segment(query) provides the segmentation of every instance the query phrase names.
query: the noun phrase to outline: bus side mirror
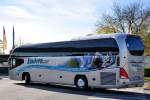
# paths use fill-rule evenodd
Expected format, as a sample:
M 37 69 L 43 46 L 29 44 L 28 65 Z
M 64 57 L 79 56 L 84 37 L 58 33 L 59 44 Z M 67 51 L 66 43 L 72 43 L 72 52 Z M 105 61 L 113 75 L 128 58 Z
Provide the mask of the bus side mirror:
M 116 65 L 119 66 L 120 66 L 120 57 L 118 55 L 117 57 L 116 61 L 117 59 Z

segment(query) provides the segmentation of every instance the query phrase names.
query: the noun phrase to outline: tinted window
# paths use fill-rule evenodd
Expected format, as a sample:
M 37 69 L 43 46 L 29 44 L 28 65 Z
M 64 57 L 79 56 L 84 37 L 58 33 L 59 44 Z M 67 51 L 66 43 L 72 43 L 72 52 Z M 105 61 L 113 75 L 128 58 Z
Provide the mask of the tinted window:
M 10 64 L 11 68 L 9 69 L 17 68 L 15 67 L 19 66 L 24 63 L 24 60 L 22 59 L 17 58 L 13 58 L 10 60 Z
M 142 41 L 140 37 L 136 36 L 127 36 L 126 42 L 127 46 L 128 49 L 131 54 L 132 55 L 139 56 L 143 55 L 144 51 L 144 46 Z
M 39 44 L 27 46 L 21 47 L 15 49 L 14 52 L 93 52 L 98 51 L 105 52 L 110 51 L 119 52 L 119 50 L 118 46 L 116 42 L 113 38 L 107 38 L 103 39 L 94 39 L 86 40 L 70 41 L 61 42 L 49 43 Z

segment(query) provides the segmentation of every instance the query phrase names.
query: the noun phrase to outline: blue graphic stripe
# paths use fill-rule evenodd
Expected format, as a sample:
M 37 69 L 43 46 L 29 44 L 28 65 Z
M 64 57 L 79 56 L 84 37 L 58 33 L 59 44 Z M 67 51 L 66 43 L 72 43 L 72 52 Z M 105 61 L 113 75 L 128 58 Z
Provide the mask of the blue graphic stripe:
M 66 66 L 52 66 L 40 64 L 34 64 L 32 65 L 27 65 L 20 68 L 15 71 L 18 73 L 19 75 L 19 73 L 31 70 L 34 68 L 43 69 L 53 70 L 57 70 L 71 72 L 87 72 L 96 70 L 97 69 L 85 68 L 70 68 Z

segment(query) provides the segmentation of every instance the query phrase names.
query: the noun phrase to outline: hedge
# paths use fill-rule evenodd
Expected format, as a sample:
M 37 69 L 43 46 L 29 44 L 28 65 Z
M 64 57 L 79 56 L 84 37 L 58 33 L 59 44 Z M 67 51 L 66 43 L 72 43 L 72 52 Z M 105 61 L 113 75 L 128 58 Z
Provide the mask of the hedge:
M 146 77 L 150 77 L 150 68 L 145 68 L 144 71 L 144 76 Z

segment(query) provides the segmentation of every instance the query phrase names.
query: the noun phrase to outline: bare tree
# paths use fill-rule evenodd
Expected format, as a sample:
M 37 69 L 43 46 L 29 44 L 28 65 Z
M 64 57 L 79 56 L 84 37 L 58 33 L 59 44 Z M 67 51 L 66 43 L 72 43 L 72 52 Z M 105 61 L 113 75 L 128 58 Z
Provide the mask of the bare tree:
M 123 6 L 122 6 L 115 2 L 112 9 L 113 14 L 104 14 L 101 20 L 97 25 L 96 33 L 113 33 L 118 32 L 135 34 L 141 36 L 144 41 L 146 54 L 149 54 L 150 55 L 150 22 L 150 8 L 144 6 L 142 2 L 136 2 Z M 148 53 L 147 52 L 148 50 Z
M 112 8 L 113 13 L 112 15 L 106 14 L 104 14 L 102 20 L 104 20 L 100 22 L 97 27 L 97 31 L 99 29 L 103 29 L 103 27 L 108 27 L 110 28 L 115 26 L 116 30 L 114 31 L 125 33 L 131 33 L 140 35 L 145 33 L 141 33 L 144 32 L 142 31 L 147 32 L 150 26 L 150 9 L 145 7 L 146 8 L 144 8 L 142 3 L 140 2 L 136 2 L 125 6 L 120 6 L 118 3 L 114 3 L 113 10 Z
M 113 20 L 112 16 L 106 15 L 104 13 L 103 18 L 103 20 L 97 24 L 97 28 L 98 27 L 96 31 L 98 33 L 116 33 L 118 31 L 116 25 Z
M 18 41 L 16 41 L 16 43 L 15 47 L 18 47 L 25 44 L 24 39 L 23 41 L 20 37 Z
M 147 28 L 149 25 L 150 24 L 146 22 L 148 21 L 150 17 L 150 13 L 148 8 L 147 10 L 146 7 L 144 10 L 142 3 L 134 3 L 130 5 L 129 5 L 123 10 L 124 16 L 124 18 L 128 26 L 128 32 L 130 31 L 134 34 L 139 34 L 137 35 L 143 34 L 140 32 L 144 29 L 145 30 L 147 30 Z
M 114 13 L 113 14 L 115 15 L 111 15 L 114 17 L 112 17 L 114 22 L 118 28 L 119 32 L 126 33 L 125 22 L 124 18 L 125 19 L 124 17 L 123 8 L 116 3 L 114 3 L 113 9 Z

